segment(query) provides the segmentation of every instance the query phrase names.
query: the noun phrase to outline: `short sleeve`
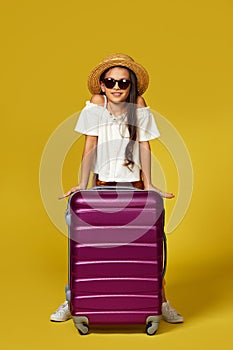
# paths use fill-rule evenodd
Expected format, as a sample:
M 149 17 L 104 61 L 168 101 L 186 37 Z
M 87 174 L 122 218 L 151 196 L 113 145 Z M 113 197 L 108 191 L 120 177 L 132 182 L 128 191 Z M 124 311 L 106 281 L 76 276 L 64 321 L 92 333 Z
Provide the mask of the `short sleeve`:
M 156 124 L 153 114 L 151 112 L 149 107 L 138 108 L 138 141 L 148 141 L 159 137 L 160 135 L 159 131 Z
M 87 101 L 85 106 L 82 110 L 80 114 L 76 125 L 74 129 L 76 131 L 83 134 L 93 136 L 98 136 L 99 134 L 99 124 L 100 106 L 94 104 Z

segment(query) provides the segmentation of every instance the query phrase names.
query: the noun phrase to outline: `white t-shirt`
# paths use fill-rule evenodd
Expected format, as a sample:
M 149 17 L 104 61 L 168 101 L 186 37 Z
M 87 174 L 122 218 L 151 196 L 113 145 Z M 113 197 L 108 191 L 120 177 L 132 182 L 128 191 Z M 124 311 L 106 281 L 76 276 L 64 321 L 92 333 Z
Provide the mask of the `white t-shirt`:
M 134 142 L 133 155 L 134 167 L 130 169 L 124 165 L 125 159 L 125 150 L 129 140 L 129 132 L 126 124 L 127 122 L 126 114 L 116 117 L 112 116 L 105 106 L 99 106 L 87 100 L 86 105 L 80 113 L 79 118 L 75 127 L 75 131 L 79 132 L 86 135 L 98 136 L 98 141 L 95 160 L 93 166 L 92 171 L 97 174 L 101 181 L 112 182 L 131 182 L 140 180 L 140 169 L 139 144 L 140 141 L 148 141 L 160 136 L 159 132 L 152 114 L 149 107 L 137 108 L 137 141 Z

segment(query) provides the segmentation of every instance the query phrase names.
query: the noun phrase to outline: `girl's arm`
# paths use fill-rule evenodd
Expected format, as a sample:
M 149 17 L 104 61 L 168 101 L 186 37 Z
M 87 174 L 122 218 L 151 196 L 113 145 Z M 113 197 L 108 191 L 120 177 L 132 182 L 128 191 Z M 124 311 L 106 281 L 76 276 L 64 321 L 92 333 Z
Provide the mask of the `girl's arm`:
M 151 152 L 150 145 L 148 141 L 141 141 L 143 142 L 139 142 L 139 147 L 141 166 L 144 185 L 145 190 L 153 190 L 159 193 L 162 197 L 167 198 L 172 198 L 175 196 L 171 193 L 168 193 L 160 190 L 151 184 Z
M 98 137 L 94 136 L 86 135 L 84 147 L 82 157 L 81 170 L 81 174 L 80 183 L 76 186 L 72 188 L 66 193 L 60 197 L 58 198 L 61 199 L 68 196 L 72 193 L 80 189 L 86 189 L 89 179 L 91 169 L 95 155 Z
M 90 102 L 95 104 L 103 106 L 105 101 L 104 98 L 104 96 L 100 94 L 94 94 L 93 96 L 92 94 L 92 98 L 91 96 Z

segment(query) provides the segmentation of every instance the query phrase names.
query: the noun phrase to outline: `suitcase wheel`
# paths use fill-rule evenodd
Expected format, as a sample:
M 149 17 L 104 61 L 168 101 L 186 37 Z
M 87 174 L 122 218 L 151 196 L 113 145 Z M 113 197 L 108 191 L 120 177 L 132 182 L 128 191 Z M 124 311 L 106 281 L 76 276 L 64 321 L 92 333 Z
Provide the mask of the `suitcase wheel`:
M 151 336 L 152 335 L 153 335 L 157 332 L 161 318 L 161 315 L 157 316 L 148 316 L 146 320 L 146 333 Z
M 80 335 L 84 335 L 88 334 L 89 330 L 89 329 L 88 325 L 84 324 L 80 324 L 77 329 L 78 329 L 78 331 Z
M 89 330 L 88 322 L 89 324 L 89 322 L 87 317 L 83 316 L 73 316 L 73 318 L 74 324 L 80 334 L 80 335 L 84 335 L 88 334 Z
M 155 334 L 156 334 L 156 333 L 158 329 L 159 323 L 157 322 L 149 322 L 146 326 L 146 333 L 151 336 Z

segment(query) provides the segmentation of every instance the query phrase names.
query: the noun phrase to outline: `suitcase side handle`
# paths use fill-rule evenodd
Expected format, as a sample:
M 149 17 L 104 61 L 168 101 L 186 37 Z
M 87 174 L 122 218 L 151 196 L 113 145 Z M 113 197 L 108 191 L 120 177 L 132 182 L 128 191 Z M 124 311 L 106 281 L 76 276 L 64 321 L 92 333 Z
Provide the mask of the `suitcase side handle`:
M 162 278 L 164 278 L 166 272 L 167 262 L 167 240 L 165 232 L 163 230 L 163 265 Z
M 162 214 L 162 218 L 163 234 L 162 232 L 163 240 L 163 263 L 162 278 L 164 278 L 166 272 L 167 262 L 167 241 L 166 234 L 164 229 L 165 223 L 165 209 L 164 209 Z

